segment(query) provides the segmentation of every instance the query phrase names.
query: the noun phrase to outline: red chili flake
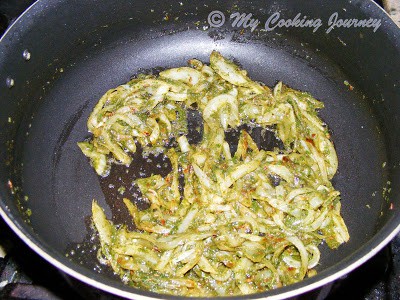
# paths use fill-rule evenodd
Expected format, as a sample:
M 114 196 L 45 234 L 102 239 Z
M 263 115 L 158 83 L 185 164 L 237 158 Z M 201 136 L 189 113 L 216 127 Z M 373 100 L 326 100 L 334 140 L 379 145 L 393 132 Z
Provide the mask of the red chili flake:
M 315 146 L 314 141 L 313 139 L 307 138 L 306 139 L 307 142 L 313 144 L 311 145 Z
M 284 161 L 285 163 L 290 161 L 289 157 L 287 156 L 283 156 L 282 159 L 283 163 Z
M 312 135 L 312 138 L 315 138 L 316 136 L 316 134 L 314 132 Z
M 159 222 L 161 222 L 161 225 L 165 226 L 166 222 L 165 219 L 163 219 Z
M 9 179 L 7 183 L 7 184 L 10 189 L 13 189 L 13 185 L 11 181 Z
M 123 258 L 122 257 L 118 257 L 117 262 L 119 263 L 117 264 L 122 264 L 123 262 Z

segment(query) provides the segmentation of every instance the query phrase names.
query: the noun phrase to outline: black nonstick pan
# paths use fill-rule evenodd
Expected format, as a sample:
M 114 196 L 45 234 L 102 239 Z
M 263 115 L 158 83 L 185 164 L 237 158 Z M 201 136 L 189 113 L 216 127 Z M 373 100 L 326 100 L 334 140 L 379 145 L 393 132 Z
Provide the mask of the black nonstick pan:
M 0 214 L 17 235 L 40 255 L 64 272 L 86 283 L 119 296 L 137 299 L 173 297 L 134 289 L 125 285 L 96 261 L 96 241 L 90 240 L 91 230 L 90 221 L 92 198 L 96 198 L 114 222 L 129 224 L 130 220 L 113 185 L 123 185 L 133 194 L 130 183 L 135 176 L 152 172 L 152 164 L 140 159 L 127 170 L 116 166 L 108 177 L 102 179 L 97 176 L 75 143 L 88 137 L 86 122 L 93 107 L 103 93 L 139 73 L 156 73 L 161 69 L 186 65 L 187 59 L 196 58 L 206 62 L 212 50 L 217 50 L 237 62 L 248 71 L 251 78 L 272 86 L 281 80 L 293 88 L 309 92 L 326 104 L 320 115 L 329 126 L 339 159 L 339 170 L 333 182 L 342 195 L 342 214 L 350 233 L 350 241 L 333 251 L 321 246 L 322 256 L 316 276 L 286 287 L 245 297 L 277 299 L 292 297 L 316 288 L 343 276 L 369 259 L 390 241 L 400 230 L 400 30 L 376 4 L 368 0 L 308 1 L 291 0 L 277 1 L 54 1 L 37 1 L 13 24 L 0 41 Z M 267 147 L 278 142 L 271 137 L 258 142 Z M 244 14 L 243 22 L 235 22 L 234 13 Z M 295 22 L 296 15 L 299 20 L 310 21 L 306 27 Z M 201 121 L 194 113 L 190 121 L 197 125 Z M 344 23 L 352 18 L 362 22 Z

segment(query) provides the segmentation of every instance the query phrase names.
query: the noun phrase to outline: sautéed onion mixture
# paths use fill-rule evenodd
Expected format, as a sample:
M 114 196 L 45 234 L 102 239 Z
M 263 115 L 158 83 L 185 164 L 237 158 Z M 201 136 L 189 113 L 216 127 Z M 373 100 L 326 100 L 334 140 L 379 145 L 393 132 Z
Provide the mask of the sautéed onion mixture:
M 187 296 L 223 296 L 251 294 L 295 283 L 315 274 L 320 257 L 319 245 L 324 241 L 332 250 L 349 240 L 348 230 L 341 216 L 340 192 L 333 187 L 331 181 L 337 170 L 338 159 L 326 125 L 320 119 L 316 112 L 325 105 L 307 93 L 291 89 L 280 82 L 272 89 L 249 78 L 246 72 L 214 50 L 211 55 L 209 66 L 196 59 L 189 60 L 189 66 L 165 70 L 156 75 L 140 75 L 128 82 L 110 90 L 99 100 L 87 122 L 88 129 L 92 134 L 90 140 L 78 143 L 81 150 L 87 156 L 98 175 L 106 177 L 113 163 L 128 165 L 133 163 L 131 154 L 141 147 L 147 151 L 167 155 L 173 170 L 166 176 L 155 175 L 134 180 L 149 205 L 148 209 L 138 210 L 133 199 L 124 198 L 124 202 L 138 230 L 131 231 L 108 220 L 102 208 L 94 200 L 92 204 L 92 217 L 100 239 L 99 260 L 112 268 L 127 285 L 159 293 Z M 268 151 L 259 148 L 248 132 L 241 130 L 236 152 L 232 152 L 224 134 L 228 131 L 236 129 L 245 123 L 273 130 L 285 148 Z M 188 143 L 187 110 L 196 108 L 203 118 L 203 139 L 197 144 Z M 171 139 L 175 140 L 174 146 L 169 146 Z

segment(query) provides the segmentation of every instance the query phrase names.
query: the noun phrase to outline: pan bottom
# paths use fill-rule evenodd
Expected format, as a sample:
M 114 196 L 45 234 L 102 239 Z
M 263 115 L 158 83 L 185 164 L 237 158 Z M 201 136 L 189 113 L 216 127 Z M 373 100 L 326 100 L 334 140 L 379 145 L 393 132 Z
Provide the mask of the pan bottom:
M 288 41 L 284 36 L 276 37 L 277 43 L 266 44 L 260 41 L 249 43 L 235 41 L 230 35 L 218 40 L 212 39 L 206 32 L 188 31 L 152 39 L 132 41 L 117 41 L 104 47 L 98 47 L 86 58 L 76 58 L 76 62 L 63 68 L 63 73 L 50 85 L 34 115 L 19 134 L 24 137 L 23 145 L 19 145 L 23 151 L 20 161 L 23 165 L 22 176 L 22 190 L 29 200 L 23 205 L 31 210 L 30 222 L 37 233 L 53 248 L 61 252 L 71 249 L 71 245 L 83 242 L 88 233 L 88 226 L 92 199 L 96 198 L 111 219 L 112 212 L 101 187 L 101 182 L 76 144 L 88 137 L 86 123 L 88 116 L 102 94 L 111 88 L 128 81 L 131 76 L 143 70 L 152 70 L 156 67 L 168 68 L 186 65 L 187 59 L 196 58 L 206 62 L 212 50 L 217 50 L 226 56 L 232 58 L 248 71 L 250 77 L 271 86 L 281 81 L 295 89 L 306 91 L 325 103 L 325 107 L 320 114 L 331 130 L 339 160 L 339 170 L 333 181 L 335 188 L 342 192 L 342 214 L 350 233 L 350 241 L 335 251 L 329 250 L 325 245 L 321 245 L 322 255 L 318 270 L 322 271 L 345 259 L 375 234 L 380 223 L 384 201 L 382 192 L 387 182 L 387 172 L 384 166 L 387 160 L 383 134 L 366 97 L 356 86 L 351 91 L 345 82 L 352 82 L 336 64 L 317 51 L 294 41 Z M 88 254 L 86 263 L 93 267 L 97 262 Z M 285 44 L 295 45 L 284 49 L 277 39 L 285 39 Z M 122 210 L 124 206 L 116 204 L 113 209 Z M 76 256 L 76 261 L 83 258 Z

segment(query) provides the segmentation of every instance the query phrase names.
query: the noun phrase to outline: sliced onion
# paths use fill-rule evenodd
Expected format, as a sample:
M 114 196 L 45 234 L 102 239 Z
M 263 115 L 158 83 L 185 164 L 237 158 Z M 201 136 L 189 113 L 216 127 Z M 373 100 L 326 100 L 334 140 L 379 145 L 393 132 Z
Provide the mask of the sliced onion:
M 181 136 L 177 139 L 179 145 L 182 152 L 185 153 L 190 151 L 190 145 L 186 137 L 186 136 L 183 135 Z
M 320 258 L 320 252 L 317 246 L 311 244 L 306 246 L 307 251 L 311 254 L 311 258 L 308 263 L 308 269 L 312 269 L 312 268 L 316 267 L 319 262 Z
M 196 216 L 197 212 L 198 214 L 198 209 L 196 208 L 192 208 L 182 221 L 178 228 L 177 233 L 181 233 L 186 231 L 190 226 Z
M 308 267 L 308 253 L 304 245 L 298 237 L 294 236 L 288 236 L 286 239 L 295 246 L 298 250 L 300 254 L 301 260 L 301 278 L 305 278 L 304 277 L 306 274 Z

